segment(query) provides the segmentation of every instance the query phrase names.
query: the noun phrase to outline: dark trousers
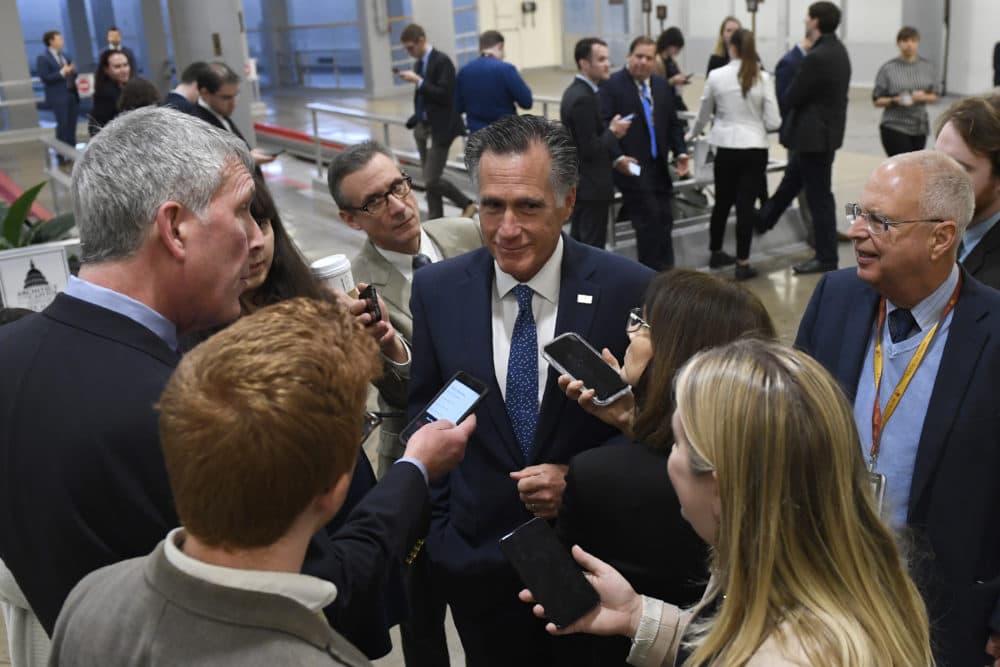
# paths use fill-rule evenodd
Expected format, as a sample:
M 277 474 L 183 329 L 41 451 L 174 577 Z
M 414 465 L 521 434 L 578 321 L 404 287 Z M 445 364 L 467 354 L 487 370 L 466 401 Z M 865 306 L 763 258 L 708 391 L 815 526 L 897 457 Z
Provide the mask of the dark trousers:
M 601 249 L 605 248 L 607 237 L 609 201 L 582 201 L 577 199 L 571 218 L 571 237 L 578 241 Z
M 501 571 L 456 577 L 449 582 L 449 603 L 465 654 L 467 667 L 551 667 L 553 663 L 552 637 L 544 631 L 545 622 L 532 614 L 531 605 L 520 602 L 516 595 L 524 586 L 513 571 Z
M 55 117 L 56 125 L 56 138 L 61 141 L 71 146 L 76 146 L 76 135 L 79 107 L 79 98 L 76 92 L 72 90 L 64 103 L 56 104 L 52 105 L 52 110 Z
M 443 196 L 447 198 L 460 208 L 465 208 L 473 201 L 456 186 L 442 176 L 446 164 L 451 143 L 439 144 L 432 139 L 430 126 L 424 122 L 420 122 L 414 129 L 414 136 L 422 165 L 423 177 L 425 184 L 428 209 L 428 220 L 443 217 Z
M 407 620 L 400 624 L 401 640 L 405 663 L 409 667 L 449 667 L 450 661 L 445 630 L 446 602 L 442 589 L 434 583 L 430 564 L 425 549 L 421 549 L 416 559 L 407 568 L 405 576 L 409 607 L 409 614 Z
M 927 139 L 926 135 L 911 135 L 880 125 L 880 131 L 881 141 L 887 156 L 891 157 L 899 154 L 921 150 L 925 148 Z
M 666 270 L 674 267 L 674 256 L 671 237 L 673 223 L 671 207 L 672 194 L 670 190 L 634 190 L 623 192 L 623 206 L 619 219 L 630 219 L 636 234 L 637 254 L 638 261 L 656 271 Z
M 716 151 L 714 166 L 715 200 L 710 221 L 710 251 L 721 251 L 730 209 L 736 205 L 737 258 L 743 260 L 749 258 L 755 215 L 754 203 L 759 195 L 761 182 L 766 170 L 768 154 L 767 149 L 733 149 L 720 147 Z
M 792 201 L 798 197 L 800 215 L 808 227 L 812 227 L 812 219 L 809 210 L 807 200 L 802 190 L 803 186 L 801 175 L 799 169 L 797 153 L 789 149 L 787 156 L 787 165 L 778 187 L 762 208 L 760 214 L 762 223 L 769 228 L 774 226 L 790 205 Z
M 799 170 L 813 222 L 815 242 L 815 258 L 821 262 L 835 265 L 838 261 L 835 204 L 832 189 L 832 168 L 835 152 L 798 152 Z

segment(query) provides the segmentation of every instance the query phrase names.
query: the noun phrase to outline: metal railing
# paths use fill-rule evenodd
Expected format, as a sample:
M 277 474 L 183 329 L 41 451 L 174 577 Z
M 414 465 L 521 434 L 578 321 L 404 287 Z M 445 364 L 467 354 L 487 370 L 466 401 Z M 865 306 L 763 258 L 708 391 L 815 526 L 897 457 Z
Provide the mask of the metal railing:
M 32 96 L 10 100 L 4 100 L 0 101 L 0 109 L 10 107 L 34 105 L 44 100 L 41 98 Z M 9 86 L 30 86 L 41 81 L 38 77 L 31 77 L 33 78 L 18 80 L 0 81 L 0 89 Z

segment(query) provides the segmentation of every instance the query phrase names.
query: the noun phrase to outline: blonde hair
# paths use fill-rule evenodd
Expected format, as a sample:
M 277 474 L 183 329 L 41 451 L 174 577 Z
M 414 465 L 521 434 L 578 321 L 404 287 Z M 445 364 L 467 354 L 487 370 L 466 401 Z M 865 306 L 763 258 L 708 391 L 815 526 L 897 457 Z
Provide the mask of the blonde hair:
M 717 56 L 727 56 L 728 52 L 728 46 L 725 41 L 723 35 L 726 24 L 730 22 L 736 22 L 738 29 L 742 26 L 741 22 L 735 16 L 727 16 L 720 25 L 718 38 L 714 49 L 713 54 Z
M 718 478 L 721 513 L 717 541 L 712 553 L 713 587 L 707 598 L 725 595 L 715 614 L 690 628 L 688 640 L 693 652 L 685 665 L 745 665 L 768 637 L 791 647 L 798 643 L 812 665 L 836 667 L 871 665 L 909 667 L 932 664 L 926 608 L 906 569 L 891 533 L 876 515 L 851 408 L 834 380 L 820 365 L 802 352 L 760 340 L 744 340 L 700 353 L 680 370 L 676 381 L 677 411 L 690 444 L 691 469 L 697 474 L 713 471 Z

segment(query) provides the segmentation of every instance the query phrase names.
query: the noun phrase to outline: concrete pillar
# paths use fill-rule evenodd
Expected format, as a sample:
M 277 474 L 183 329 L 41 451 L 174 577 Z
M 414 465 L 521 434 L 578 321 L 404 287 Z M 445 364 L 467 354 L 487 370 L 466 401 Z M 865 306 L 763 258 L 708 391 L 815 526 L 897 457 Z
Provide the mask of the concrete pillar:
M 97 53 L 98 55 L 107 48 L 107 44 L 106 37 L 108 28 L 112 26 L 122 27 L 120 19 L 116 18 L 112 0 L 90 0 L 91 15 L 93 19 L 92 24 L 94 32 L 93 36 L 97 45 Z
M 944 23 L 945 10 L 944 5 L 944 0 L 903 0 L 901 25 L 915 27 L 920 32 L 920 43 L 919 54 L 936 65 L 938 76 L 938 81 L 942 81 L 944 77 L 945 28 Z
M 65 44 L 65 50 L 69 52 L 75 61 L 78 73 L 96 72 L 98 62 L 93 51 L 93 42 L 85 5 L 83 2 L 66 2 L 62 4 L 63 25 L 68 29 L 62 33 Z
M 144 41 L 144 49 L 147 59 L 147 65 L 142 75 L 151 81 L 164 96 L 172 87 L 171 69 L 165 30 L 166 21 L 163 14 L 160 0 L 141 0 L 141 12 L 142 34 Z
M 31 77 L 24 46 L 25 42 L 16 2 L 0 3 L 0 81 L 26 81 Z M 38 115 L 34 104 L 5 108 L 4 113 L 6 124 L 0 126 L 8 130 L 34 128 L 38 127 Z M 29 83 L 21 85 L 0 87 L 0 100 L 28 99 L 35 95 Z
M 208 62 L 222 61 L 242 77 L 245 75 L 248 50 L 242 15 L 242 0 L 213 0 L 210 4 L 204 0 L 167 0 L 173 47 L 177 69 L 181 71 L 191 63 L 200 60 Z M 231 117 L 252 147 L 256 142 L 251 112 L 252 94 L 250 83 L 241 83 L 237 106 Z
M 413 21 L 424 28 L 429 43 L 449 55 L 454 62 L 456 52 L 453 5 L 452 0 L 412 0 L 412 13 Z
M 267 0 L 261 3 L 262 17 L 262 51 L 261 56 L 266 66 L 270 76 L 270 86 L 274 88 L 285 86 L 298 85 L 296 81 L 292 80 L 290 70 L 282 70 L 279 54 L 284 54 L 290 59 L 292 52 L 290 33 L 285 29 L 288 24 L 287 4 L 285 0 Z
M 366 93 L 376 97 L 390 95 L 398 91 L 391 68 L 392 64 L 390 33 L 388 29 L 386 12 L 375 8 L 380 3 L 371 3 L 364 0 L 357 0 L 358 16 Z

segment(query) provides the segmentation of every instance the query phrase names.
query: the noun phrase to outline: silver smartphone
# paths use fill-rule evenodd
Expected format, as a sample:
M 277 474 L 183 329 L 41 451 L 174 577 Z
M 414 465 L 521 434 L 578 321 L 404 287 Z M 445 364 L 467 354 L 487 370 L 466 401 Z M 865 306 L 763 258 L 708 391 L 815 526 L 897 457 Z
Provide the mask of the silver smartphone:
M 568 332 L 555 338 L 543 348 L 543 355 L 560 373 L 569 375 L 577 380 L 581 380 L 587 388 L 595 390 L 594 403 L 601 406 L 610 404 L 630 391 L 629 385 L 624 382 L 616 371 L 601 357 L 600 353 L 576 333 Z

